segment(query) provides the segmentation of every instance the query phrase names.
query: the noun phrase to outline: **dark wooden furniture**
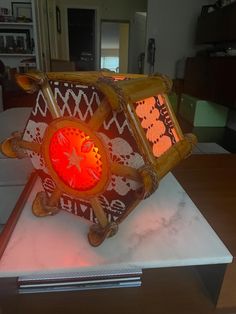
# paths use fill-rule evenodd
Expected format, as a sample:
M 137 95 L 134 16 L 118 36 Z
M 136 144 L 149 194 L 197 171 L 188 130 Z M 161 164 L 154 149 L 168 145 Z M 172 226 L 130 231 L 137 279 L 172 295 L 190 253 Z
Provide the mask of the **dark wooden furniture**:
M 208 46 L 203 47 L 201 53 L 202 56 L 187 59 L 184 83 L 184 92 L 193 96 L 218 103 L 232 108 L 236 108 L 236 95 L 235 84 L 236 62 L 236 56 L 229 56 L 225 53 L 228 48 L 234 48 L 236 43 L 236 2 L 221 8 L 217 8 L 215 11 L 201 15 L 198 19 L 195 39 L 197 44 L 207 44 Z M 216 52 L 221 53 L 222 56 L 212 56 L 217 55 Z
M 24 93 L 26 92 L 18 91 L 4 91 L 3 94 L 3 100 L 4 110 L 15 107 L 32 107 L 32 106 L 35 102 L 35 95 Z
M 235 84 L 236 62 L 236 57 L 220 57 L 200 56 L 198 57 L 188 58 L 186 64 L 184 83 L 184 93 L 203 99 L 215 102 L 232 108 L 236 108 L 236 93 Z
M 154 313 L 209 314 L 217 313 L 221 314 L 236 312 L 236 265 L 234 261 L 227 269 L 225 279 L 218 303 L 215 307 L 210 298 L 208 292 L 204 288 L 198 273 L 191 267 L 182 267 L 151 270 L 145 270 L 143 276 L 143 285 L 139 288 L 134 288 L 69 292 L 43 294 L 21 295 L 7 294 L 8 288 L 16 282 L 6 282 L 4 289 L 0 291 L 0 308 L 4 314 L 13 313 L 73 313 L 77 312 L 84 313 Z M 236 155 L 232 154 L 224 155 L 194 155 L 184 161 L 175 169 L 173 173 L 234 256 L 236 251 Z M 214 272 L 211 279 L 214 280 Z
M 2 81 L 2 90 L 3 106 L 4 110 L 15 107 L 32 107 L 32 106 L 35 102 L 36 94 L 31 94 L 27 93 L 20 88 L 15 81 L 14 77 L 13 79 L 10 80 L 6 80 L 6 79 Z
M 197 27 L 196 40 L 198 44 L 210 44 L 208 43 L 217 44 L 229 44 L 236 40 L 236 21 L 235 17 L 236 13 L 236 4 L 235 2 L 231 4 L 220 8 L 218 8 L 214 11 L 203 15 L 199 17 Z

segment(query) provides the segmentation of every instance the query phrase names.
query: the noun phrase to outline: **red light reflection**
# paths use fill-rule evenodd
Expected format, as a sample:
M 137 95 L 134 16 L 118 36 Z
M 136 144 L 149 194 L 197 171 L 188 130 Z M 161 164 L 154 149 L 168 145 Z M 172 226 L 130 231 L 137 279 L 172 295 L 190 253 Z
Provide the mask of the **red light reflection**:
M 98 149 L 91 138 L 78 128 L 65 127 L 56 131 L 52 136 L 49 148 L 49 154 L 52 166 L 55 171 L 61 180 L 70 187 L 77 190 L 82 191 L 88 190 L 94 187 L 100 180 L 102 172 L 102 167 L 101 156 L 99 153 Z

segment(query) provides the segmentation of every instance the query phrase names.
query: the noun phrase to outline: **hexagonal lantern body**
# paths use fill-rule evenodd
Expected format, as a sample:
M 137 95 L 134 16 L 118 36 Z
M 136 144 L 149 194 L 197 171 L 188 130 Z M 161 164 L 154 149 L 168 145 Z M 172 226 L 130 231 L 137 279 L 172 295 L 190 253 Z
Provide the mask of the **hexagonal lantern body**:
M 13 139 L 6 140 L 2 145 L 2 150 L 11 157 L 26 151 L 30 158 L 41 179 L 44 191 L 38 194 L 33 204 L 33 211 L 36 216 L 44 216 L 54 214 L 61 209 L 88 219 L 94 223 L 89 232 L 88 238 L 91 245 L 96 246 L 102 243 L 105 238 L 116 233 L 118 224 L 135 208 L 140 201 L 155 191 L 161 178 L 181 160 L 190 154 L 195 139 L 194 135 L 184 136 L 173 113 L 166 94 L 169 90 L 171 85 L 169 80 L 164 76 L 119 75 L 103 72 L 93 72 L 79 73 L 30 73 L 17 76 L 18 84 L 29 92 L 37 92 L 37 97 L 23 135 Z

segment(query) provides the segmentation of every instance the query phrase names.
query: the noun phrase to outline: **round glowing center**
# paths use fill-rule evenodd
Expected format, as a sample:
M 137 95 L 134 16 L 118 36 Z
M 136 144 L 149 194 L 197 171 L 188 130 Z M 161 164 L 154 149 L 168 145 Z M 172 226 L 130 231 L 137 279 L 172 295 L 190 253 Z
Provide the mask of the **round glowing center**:
M 91 138 L 78 128 L 65 128 L 58 129 L 52 136 L 49 148 L 49 155 L 53 168 L 61 180 L 71 188 L 83 191 L 93 188 L 100 180 L 102 172 L 102 167 L 101 156 L 94 142 Z

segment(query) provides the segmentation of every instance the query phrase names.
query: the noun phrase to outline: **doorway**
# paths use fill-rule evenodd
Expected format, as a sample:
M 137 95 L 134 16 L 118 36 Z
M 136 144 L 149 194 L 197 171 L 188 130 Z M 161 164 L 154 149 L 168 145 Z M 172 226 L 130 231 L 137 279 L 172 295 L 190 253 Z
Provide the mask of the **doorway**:
M 119 73 L 128 73 L 128 64 L 129 42 L 129 22 L 113 21 L 102 20 L 101 23 L 101 46 L 100 53 L 101 59 L 100 61 L 101 69 L 105 69 L 113 71 Z
M 95 70 L 95 10 L 91 9 L 87 9 L 67 8 L 68 26 L 69 52 L 70 61 L 72 61 L 75 63 L 75 67 L 77 71 L 91 71 Z

